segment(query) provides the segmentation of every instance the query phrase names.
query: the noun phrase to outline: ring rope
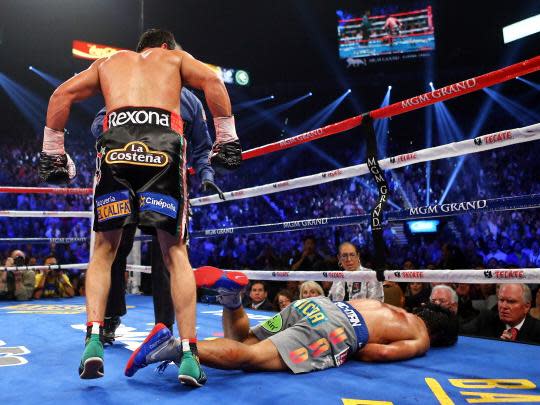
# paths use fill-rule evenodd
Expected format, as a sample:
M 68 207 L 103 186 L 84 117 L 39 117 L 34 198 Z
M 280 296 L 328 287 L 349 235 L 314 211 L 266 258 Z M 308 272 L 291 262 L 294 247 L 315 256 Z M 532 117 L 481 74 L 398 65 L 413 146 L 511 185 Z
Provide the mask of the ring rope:
M 540 139 L 540 124 L 534 124 L 529 126 L 500 131 L 461 141 L 415 151 L 380 160 L 378 165 L 385 170 L 394 169 L 414 164 L 476 153 Z M 311 186 L 317 185 L 362 175 L 369 173 L 367 163 L 356 165 L 296 178 L 223 193 L 226 201 L 242 199 Z M 197 206 L 224 202 L 217 194 L 190 199 L 190 205 Z
M 442 282 L 488 284 L 501 283 L 540 283 L 540 268 L 526 268 L 524 269 L 491 269 L 473 270 L 469 269 L 447 270 L 384 270 L 384 280 L 399 282 Z M 356 282 L 377 281 L 376 272 L 371 270 L 353 271 L 317 271 L 265 270 L 261 271 L 251 270 L 225 270 L 229 271 L 238 271 L 243 273 L 251 280 L 294 281 L 349 281 Z M 127 265 L 127 271 L 151 273 L 151 266 Z
M 14 193 L 25 194 L 29 193 L 36 194 L 50 194 L 73 195 L 88 195 L 93 193 L 93 188 L 66 188 L 44 187 L 0 187 L 0 193 Z
M 540 70 L 540 56 L 538 56 L 492 72 L 439 88 L 431 91 L 372 111 L 368 113 L 373 119 L 387 118 L 404 113 L 479 90 L 508 80 Z M 293 147 L 308 142 L 351 129 L 361 124 L 362 114 L 345 120 L 297 135 L 283 140 L 247 150 L 242 153 L 242 159 L 245 160 Z M 88 188 L 84 189 L 13 187 L 0 187 L 0 193 L 41 193 L 64 194 L 92 194 L 92 189 Z
M 4 243 L 13 244 L 17 244 L 21 243 L 28 244 L 49 244 L 51 243 L 60 244 L 83 243 L 88 242 L 92 239 L 89 237 L 83 237 L 49 238 L 45 237 L 41 238 L 37 237 L 33 238 L 27 237 L 29 238 L 24 237 L 22 238 L 0 238 L 0 244 Z M 134 237 L 134 241 L 144 241 L 142 242 L 150 241 L 154 238 L 150 235 L 142 235 Z
M 540 194 L 532 194 L 528 195 L 505 197 L 490 199 L 416 207 L 387 213 L 385 217 L 385 221 L 399 221 L 459 215 L 465 213 L 472 213 L 536 208 L 540 207 Z M 275 223 L 234 227 L 217 228 L 190 232 L 190 237 L 199 238 L 214 236 L 237 234 L 271 233 L 339 226 L 354 225 L 369 220 L 370 214 L 335 217 L 313 218 Z M 0 242 L 22 242 L 33 243 L 33 239 L 40 243 L 47 243 L 56 242 L 55 239 L 66 240 L 62 243 L 73 243 L 67 238 L 1 238 Z M 37 211 L 0 211 L 0 217 L 26 217 L 28 213 L 33 213 Z M 39 217 L 63 217 L 62 213 L 73 213 L 71 212 L 61 212 L 41 211 Z M 135 239 L 145 241 L 150 240 L 151 236 L 140 236 Z M 91 216 L 92 212 L 73 212 L 81 214 L 88 218 Z M 73 242 L 80 242 L 82 238 L 74 238 Z M 66 217 L 74 217 L 72 214 Z
M 93 214 L 91 211 L 28 211 L 6 210 L 2 210 L 0 213 L 0 217 L 43 217 L 74 218 L 92 218 Z
M 540 70 L 540 55 L 532 58 L 483 75 L 475 77 L 440 88 L 369 112 L 368 114 L 374 119 L 388 118 L 430 105 L 438 102 L 447 100 L 485 88 L 506 81 Z M 249 159 L 285 149 L 351 129 L 361 124 L 362 114 L 342 121 L 276 142 L 248 150 L 242 153 L 243 160 Z
M 540 194 L 533 194 L 529 195 L 505 197 L 454 203 L 437 204 L 428 206 L 417 207 L 385 213 L 385 220 L 390 222 L 438 217 L 455 216 L 465 213 L 471 213 L 538 208 L 540 204 Z M 355 225 L 370 220 L 371 214 L 363 214 L 350 216 L 315 218 L 265 224 L 209 229 L 189 232 L 191 238 L 202 238 L 214 236 L 284 232 L 311 229 L 318 229 L 327 227 Z
M 78 269 L 80 270 L 87 269 L 89 263 L 79 263 L 81 264 L 51 265 L 47 265 L 25 266 L 6 266 L 0 267 L 0 271 L 13 271 L 34 270 L 48 270 L 46 269 L 55 270 Z
M 380 160 L 379 164 L 383 170 L 394 169 L 409 165 L 481 152 L 540 139 L 540 123 L 524 127 L 500 131 L 461 141 L 415 151 Z M 367 174 L 369 170 L 366 163 L 356 165 L 310 175 L 223 193 L 227 201 L 259 196 L 305 187 L 317 185 Z M 52 194 L 76 194 L 83 195 L 92 194 L 93 190 L 89 188 L 57 188 L 35 187 L 0 187 L 0 193 L 18 193 L 22 194 L 31 193 L 44 194 L 48 192 Z M 199 206 L 224 202 L 215 194 L 207 196 L 190 199 L 190 205 Z M 0 211 L 1 213 L 14 211 Z
M 384 270 L 384 277 L 386 281 L 405 282 L 415 281 L 424 282 L 443 282 L 489 284 L 498 283 L 540 283 L 540 268 L 526 268 L 522 269 L 489 269 L 475 270 L 467 269 L 445 270 Z M 316 272 L 312 271 L 268 270 L 261 271 L 249 270 L 233 270 L 242 272 L 251 280 L 300 281 L 352 281 L 356 282 L 377 281 L 376 272 L 371 270 L 355 271 L 322 271 Z M 52 270 L 85 269 L 89 266 L 87 262 L 79 264 L 26 266 L 17 266 L 1 267 L 0 270 L 7 271 L 40 270 Z M 125 270 L 146 273 L 151 273 L 151 266 L 134 265 L 128 264 Z

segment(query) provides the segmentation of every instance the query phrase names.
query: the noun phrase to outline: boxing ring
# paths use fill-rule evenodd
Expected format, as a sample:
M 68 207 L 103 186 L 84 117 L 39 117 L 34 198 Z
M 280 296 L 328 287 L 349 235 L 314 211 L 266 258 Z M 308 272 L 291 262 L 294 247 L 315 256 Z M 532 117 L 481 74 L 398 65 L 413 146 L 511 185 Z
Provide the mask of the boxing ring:
M 114 403 L 133 400 L 194 403 L 213 402 L 225 403 L 394 404 L 536 403 L 540 401 L 539 346 L 460 336 L 456 347 L 432 349 L 423 357 L 389 364 L 373 364 L 350 361 L 341 367 L 307 374 L 295 375 L 285 372 L 248 373 L 240 371 L 223 371 L 205 367 L 210 381 L 205 387 L 195 390 L 179 385 L 174 367 L 169 367 L 163 375 L 157 375 L 150 366 L 128 379 L 123 376 L 124 366 L 131 353 L 144 339 L 152 326 L 153 312 L 150 297 L 131 295 L 127 298 L 128 312 L 124 317 L 114 345 L 106 348 L 105 377 L 99 380 L 83 381 L 76 374 L 82 348 L 86 318 L 83 298 L 37 300 L 26 302 L 2 301 L 0 305 L 0 373 L 2 384 L 1 403 L 26 403 L 89 402 Z M 416 163 L 470 154 L 540 139 L 540 124 L 520 128 L 508 129 L 463 141 L 384 159 L 379 162 L 381 169 L 388 170 Z M 540 69 L 540 56 L 520 63 L 387 106 L 369 113 L 373 119 L 393 116 L 481 89 Z M 497 283 L 512 282 L 540 283 L 540 269 L 441 270 L 385 271 L 382 276 L 389 281 Z M 540 194 L 531 194 L 473 201 L 466 201 L 387 212 L 384 219 L 388 222 L 419 218 L 446 216 L 483 212 L 536 208 L 540 206 Z M 225 235 L 282 232 L 357 224 L 369 220 L 369 215 L 320 218 L 246 226 L 200 230 L 190 233 L 195 238 L 219 237 Z M 363 164 L 225 193 L 227 201 L 285 191 L 367 174 L 369 165 Z M 243 159 L 249 159 L 349 130 L 361 124 L 365 116 L 358 116 L 281 141 L 243 152 Z M 298 272 L 277 269 L 273 271 L 244 271 L 251 279 L 274 280 L 361 281 L 376 280 L 377 272 Z M 221 306 L 197 304 L 198 339 L 212 339 L 221 336 Z M 2 210 L 0 217 L 68 217 L 91 218 L 92 212 L 15 211 Z M 15 187 L 0 187 L 3 193 L 91 194 L 92 189 L 66 189 Z M 0 238 L 0 243 L 87 243 L 90 238 Z M 222 202 L 217 195 L 191 199 L 193 207 Z M 85 269 L 86 262 L 66 265 L 25 267 L 35 269 Z M 247 310 L 252 325 L 271 317 L 271 313 Z M 131 265 L 128 270 L 136 272 L 150 272 L 147 266 Z M 13 271 L 22 268 L 6 267 L 0 270 Z
M 250 373 L 239 371 L 225 371 L 205 367 L 209 380 L 206 386 L 196 390 L 183 387 L 176 381 L 176 367 L 168 367 L 163 375 L 156 374 L 153 364 L 130 378 L 123 376 L 124 365 L 132 352 L 144 339 L 152 327 L 153 313 L 151 297 L 130 295 L 126 298 L 129 310 L 117 332 L 119 336 L 114 344 L 105 348 L 105 377 L 97 380 L 79 380 L 77 372 L 85 330 L 84 298 L 39 300 L 26 303 L 16 302 L 3 302 L 0 306 L 1 343 L 0 350 L 0 376 L 2 383 L 0 398 L 4 404 L 43 403 L 111 403 L 149 401 L 163 403 L 287 404 L 410 404 L 525 403 L 540 402 L 540 367 L 536 366 L 540 353 L 540 347 L 530 345 L 466 337 L 460 337 L 456 346 L 443 349 L 432 349 L 423 357 L 395 363 L 377 364 L 350 361 L 340 367 L 312 373 L 295 375 L 285 372 Z M 211 339 L 221 335 L 220 306 L 197 304 L 198 339 Z M 247 310 L 252 325 L 270 317 L 271 313 Z

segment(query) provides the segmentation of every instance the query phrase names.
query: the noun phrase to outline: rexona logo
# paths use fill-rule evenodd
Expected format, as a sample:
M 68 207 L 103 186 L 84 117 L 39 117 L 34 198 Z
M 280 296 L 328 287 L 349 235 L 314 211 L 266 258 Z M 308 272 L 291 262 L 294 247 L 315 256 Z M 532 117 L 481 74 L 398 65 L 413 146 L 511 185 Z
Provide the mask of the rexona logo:
M 139 141 L 129 142 L 123 149 L 113 149 L 107 152 L 105 160 L 108 164 L 124 164 L 159 167 L 164 167 L 169 161 L 167 154 L 162 152 L 150 150 L 147 145 Z
M 166 113 L 161 113 L 156 111 L 138 110 L 131 111 L 111 112 L 108 116 L 108 124 L 110 128 L 127 124 L 150 124 L 168 127 L 170 126 L 170 116 Z
M 24 365 L 29 361 L 25 358 L 21 356 L 27 354 L 31 352 L 24 346 L 15 346 L 7 347 L 5 342 L 0 340 L 0 367 L 15 366 Z

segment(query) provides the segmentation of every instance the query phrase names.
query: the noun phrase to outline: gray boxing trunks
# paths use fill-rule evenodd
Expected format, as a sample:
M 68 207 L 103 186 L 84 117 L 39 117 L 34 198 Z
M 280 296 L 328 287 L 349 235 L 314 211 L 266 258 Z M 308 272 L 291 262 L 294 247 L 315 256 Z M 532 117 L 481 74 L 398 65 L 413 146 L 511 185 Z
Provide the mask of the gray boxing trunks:
M 296 374 L 340 366 L 353 354 L 367 343 L 369 336 L 366 325 L 361 315 L 352 306 L 345 302 L 333 302 L 325 297 L 316 297 L 307 299 L 297 300 L 272 318 L 252 328 L 254 335 L 261 340 L 268 338 L 273 342 L 286 365 Z

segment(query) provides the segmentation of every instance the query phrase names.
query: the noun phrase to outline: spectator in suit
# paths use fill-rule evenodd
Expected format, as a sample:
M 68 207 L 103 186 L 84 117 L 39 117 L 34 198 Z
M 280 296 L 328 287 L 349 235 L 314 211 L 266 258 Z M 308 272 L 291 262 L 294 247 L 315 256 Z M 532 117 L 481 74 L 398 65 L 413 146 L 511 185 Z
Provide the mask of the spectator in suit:
M 254 281 L 251 285 L 249 292 L 249 299 L 244 305 L 246 308 L 269 311 L 273 311 L 273 307 L 272 303 L 268 299 L 268 293 L 266 285 L 263 281 Z
M 498 311 L 484 311 L 480 314 L 472 328 L 471 332 L 476 335 L 497 338 L 502 340 L 523 342 L 530 343 L 540 343 L 540 321 L 530 316 L 529 313 L 531 306 L 532 297 L 530 288 L 525 284 L 503 284 L 499 286 L 498 295 Z

